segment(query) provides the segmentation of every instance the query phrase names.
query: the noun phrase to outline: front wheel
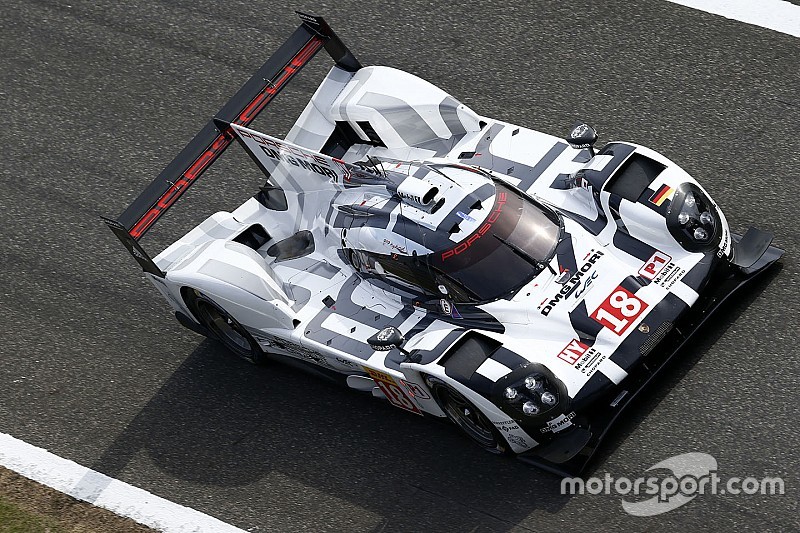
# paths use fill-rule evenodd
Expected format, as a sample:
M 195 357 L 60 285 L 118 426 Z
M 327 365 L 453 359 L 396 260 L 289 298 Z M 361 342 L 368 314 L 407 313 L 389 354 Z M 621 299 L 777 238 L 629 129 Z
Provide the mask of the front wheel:
M 433 397 L 447 417 L 457 426 L 474 442 L 484 449 L 495 454 L 506 454 L 510 453 L 508 445 L 488 418 L 473 404 L 459 392 L 442 381 L 428 376 L 427 380 L 430 386 Z
M 263 364 L 266 360 L 266 355 L 252 336 L 240 323 L 222 308 L 205 295 L 195 290 L 189 290 L 187 296 L 187 303 L 200 323 L 204 326 L 231 351 L 239 357 L 253 364 Z

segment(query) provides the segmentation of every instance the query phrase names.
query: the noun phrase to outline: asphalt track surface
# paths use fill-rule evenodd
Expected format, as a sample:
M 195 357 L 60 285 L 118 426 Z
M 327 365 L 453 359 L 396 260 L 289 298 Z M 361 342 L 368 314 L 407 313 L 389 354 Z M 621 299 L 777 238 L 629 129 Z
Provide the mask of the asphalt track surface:
M 447 6 L 426 2 L 316 2 L 5 0 L 0 8 L 0 98 L 4 115 L 0 136 L 0 315 L 0 430 L 134 485 L 252 531 L 334 530 L 385 531 L 546 531 L 562 529 L 799 529 L 800 458 L 797 415 L 800 294 L 798 220 L 800 39 L 657 0 L 532 3 L 518 8 L 499 2 L 468 2 Z M 489 456 L 444 423 L 421 419 L 281 364 L 256 369 L 227 355 L 220 346 L 183 329 L 97 215 L 117 215 L 296 27 L 295 7 L 324 15 L 363 63 L 395 66 L 433 81 L 478 112 L 560 135 L 579 117 L 597 126 L 603 140 L 631 140 L 660 150 L 699 179 L 725 211 L 735 231 L 753 223 L 772 232 L 787 253 L 780 267 L 732 304 L 626 414 L 597 460 L 595 473 L 637 478 L 650 466 L 673 455 L 699 450 L 717 458 L 720 476 L 783 476 L 785 496 L 706 495 L 657 518 L 635 518 L 623 513 L 618 495 L 561 496 L 558 478 L 517 461 Z M 261 176 L 234 146 L 142 242 L 154 254 L 213 211 L 234 208 L 256 190 Z M 255 122 L 256 129 L 284 136 L 330 63 L 322 53 Z

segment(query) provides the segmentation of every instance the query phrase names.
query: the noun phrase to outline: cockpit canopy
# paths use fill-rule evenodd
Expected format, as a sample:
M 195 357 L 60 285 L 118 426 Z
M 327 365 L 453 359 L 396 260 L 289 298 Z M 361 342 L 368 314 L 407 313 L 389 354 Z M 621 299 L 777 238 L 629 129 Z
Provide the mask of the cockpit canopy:
M 522 287 L 542 271 L 553 257 L 561 232 L 561 221 L 559 215 L 509 186 L 496 180 L 487 179 L 493 190 L 485 200 L 474 202 L 466 212 L 459 210 L 457 216 L 471 230 L 465 231 L 458 227 L 436 230 L 420 225 L 404 229 L 405 236 L 397 234 L 395 239 L 399 245 L 394 253 L 388 253 L 384 250 L 351 249 L 348 254 L 353 266 L 366 277 L 377 277 L 391 284 L 414 292 L 439 297 L 444 295 L 457 302 L 475 303 L 495 300 L 508 295 Z M 425 243 L 431 250 L 426 253 L 417 253 L 414 246 L 405 243 L 411 240 Z M 431 231 L 445 234 L 431 235 Z

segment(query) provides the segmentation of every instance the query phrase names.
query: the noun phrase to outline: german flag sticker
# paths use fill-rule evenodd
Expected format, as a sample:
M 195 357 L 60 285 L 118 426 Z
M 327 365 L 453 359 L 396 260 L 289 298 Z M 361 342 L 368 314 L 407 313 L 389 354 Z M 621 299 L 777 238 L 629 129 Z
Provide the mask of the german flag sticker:
M 652 195 L 649 200 L 652 203 L 657 206 L 661 206 L 666 200 L 672 197 L 676 189 L 666 184 L 661 186 L 661 188 Z

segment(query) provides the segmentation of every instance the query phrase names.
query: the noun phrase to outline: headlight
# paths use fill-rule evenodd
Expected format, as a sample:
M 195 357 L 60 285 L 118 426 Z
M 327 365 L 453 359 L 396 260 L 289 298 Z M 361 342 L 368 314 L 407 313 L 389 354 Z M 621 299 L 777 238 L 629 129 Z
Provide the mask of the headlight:
M 565 384 L 544 364 L 531 362 L 517 368 L 494 382 L 490 394 L 491 401 L 508 416 L 516 421 L 524 429 L 532 434 L 543 435 L 548 422 L 573 410 L 572 399 Z
M 671 234 L 688 252 L 703 252 L 711 250 L 718 246 L 722 233 L 720 229 L 721 222 L 715 207 L 709 198 L 696 186 L 690 183 L 684 183 L 678 189 L 672 199 L 667 215 L 667 226 Z
M 506 406 L 518 416 L 522 414 L 528 417 L 535 417 L 546 414 L 556 408 L 563 394 L 542 372 L 534 372 L 507 385 L 503 391 L 503 396 Z

